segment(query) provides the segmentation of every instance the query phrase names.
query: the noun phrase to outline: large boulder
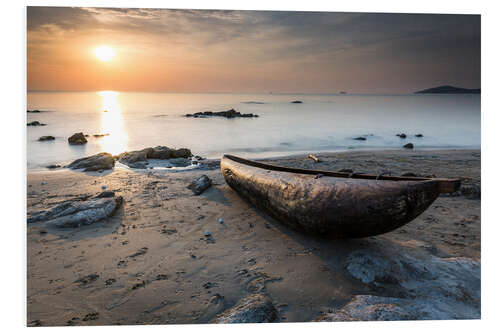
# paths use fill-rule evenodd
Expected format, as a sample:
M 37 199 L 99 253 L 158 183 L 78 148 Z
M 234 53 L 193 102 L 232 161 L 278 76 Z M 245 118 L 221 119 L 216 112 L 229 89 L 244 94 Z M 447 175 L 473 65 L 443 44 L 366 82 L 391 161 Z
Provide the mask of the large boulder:
M 238 304 L 219 315 L 214 322 L 219 323 L 269 323 L 279 321 L 279 314 L 277 310 L 274 306 L 270 298 L 261 294 L 253 294 L 241 300 Z
M 74 134 L 68 138 L 68 143 L 74 145 L 78 145 L 87 143 L 87 139 L 86 139 L 84 134 L 80 132 Z
M 66 202 L 62 203 L 48 210 L 32 213 L 28 219 L 28 223 L 45 222 L 49 225 L 54 226 L 59 228 L 76 227 L 95 223 L 111 216 L 121 205 L 124 199 L 120 196 L 114 197 L 94 198 L 84 201 Z
M 84 169 L 84 171 L 91 171 L 108 170 L 113 168 L 115 164 L 115 160 L 111 154 L 105 152 L 94 155 L 78 159 L 66 166 L 71 169 Z

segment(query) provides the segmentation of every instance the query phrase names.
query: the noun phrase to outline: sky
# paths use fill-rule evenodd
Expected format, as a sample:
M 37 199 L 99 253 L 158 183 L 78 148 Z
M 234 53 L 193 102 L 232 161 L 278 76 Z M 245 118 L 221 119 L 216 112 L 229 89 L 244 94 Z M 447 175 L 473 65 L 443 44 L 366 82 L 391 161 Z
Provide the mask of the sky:
M 399 14 L 317 12 L 188 10 L 59 7 L 27 7 L 27 90 L 82 91 L 97 91 L 104 90 L 153 92 L 334 93 L 345 91 L 352 93 L 408 93 L 440 85 L 451 85 L 468 88 L 480 88 L 481 42 L 481 19 L 479 15 Z M 103 61 L 96 56 L 95 49 L 104 45 L 113 51 L 114 57 L 109 61 Z

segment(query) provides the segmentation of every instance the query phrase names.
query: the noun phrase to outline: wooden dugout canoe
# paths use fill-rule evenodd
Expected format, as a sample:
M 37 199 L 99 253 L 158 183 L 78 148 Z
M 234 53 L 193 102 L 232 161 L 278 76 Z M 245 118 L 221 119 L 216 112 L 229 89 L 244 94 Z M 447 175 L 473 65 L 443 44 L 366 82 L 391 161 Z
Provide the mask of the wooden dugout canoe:
M 283 223 L 293 228 L 304 232 L 329 238 L 354 238 L 371 236 L 389 232 L 413 220 L 430 206 L 440 193 L 449 193 L 457 191 L 460 186 L 460 180 L 452 179 L 382 176 L 289 168 L 270 165 L 248 160 L 230 155 L 223 155 L 221 162 L 221 170 L 227 184 L 248 201 Z

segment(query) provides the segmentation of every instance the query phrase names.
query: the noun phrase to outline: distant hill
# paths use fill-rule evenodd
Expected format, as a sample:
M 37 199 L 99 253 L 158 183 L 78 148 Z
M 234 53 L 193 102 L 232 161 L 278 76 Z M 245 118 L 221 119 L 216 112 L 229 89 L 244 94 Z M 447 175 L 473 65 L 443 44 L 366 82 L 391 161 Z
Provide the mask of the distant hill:
M 469 89 L 444 85 L 446 86 L 441 86 L 423 90 L 415 92 L 415 94 L 479 94 L 481 93 L 481 89 Z

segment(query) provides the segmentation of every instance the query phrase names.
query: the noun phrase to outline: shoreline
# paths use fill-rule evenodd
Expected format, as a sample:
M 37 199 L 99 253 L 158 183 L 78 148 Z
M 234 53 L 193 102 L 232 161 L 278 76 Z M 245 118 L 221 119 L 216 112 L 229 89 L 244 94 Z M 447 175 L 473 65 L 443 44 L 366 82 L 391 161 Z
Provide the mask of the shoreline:
M 225 183 L 216 160 L 206 161 L 207 168 L 178 172 L 118 168 L 101 173 L 67 170 L 27 172 L 27 214 L 102 193 L 103 187 L 123 197 L 123 206 L 110 218 L 80 228 L 58 229 L 39 222 L 27 225 L 28 276 L 27 287 L 28 326 L 43 325 L 179 324 L 216 322 L 219 315 L 231 310 L 249 295 L 267 296 L 278 314 L 277 321 L 286 322 L 365 320 L 462 319 L 480 318 L 481 216 L 481 199 L 459 194 L 440 197 L 415 220 L 389 233 L 369 238 L 330 241 L 315 238 L 286 227 L 243 200 Z M 263 159 L 283 166 L 310 169 L 336 170 L 349 167 L 357 172 L 377 174 L 389 169 L 395 175 L 410 172 L 449 178 L 461 177 L 463 185 L 481 187 L 481 150 L 400 150 L 317 153 L 321 162 L 315 163 L 305 155 Z M 212 186 L 197 197 L 186 187 L 202 174 L 212 179 Z M 358 307 L 364 308 L 361 312 L 353 311 Z M 211 237 L 203 236 L 208 230 Z
M 329 150 L 323 151 L 307 151 L 293 152 L 287 155 L 276 155 L 267 157 L 251 158 L 246 158 L 249 159 L 258 161 L 281 160 L 291 158 L 301 158 L 309 154 L 318 155 L 324 155 L 329 156 L 333 154 L 358 153 L 369 153 L 373 152 L 382 153 L 386 153 L 398 151 L 411 153 L 428 152 L 444 153 L 455 152 L 481 152 L 481 148 L 429 148 L 403 149 L 399 147 L 397 148 L 383 148 L 377 149 L 372 148 L 362 149 L 364 148 L 356 149 Z M 62 167 L 50 170 L 45 167 L 33 168 L 32 169 L 26 168 L 27 174 L 31 174 L 47 172 L 54 172 L 67 170 L 68 171 L 78 172 L 80 171 L 70 170 L 61 166 Z M 140 170 L 138 169 L 132 169 L 125 165 L 119 163 L 114 167 L 117 169 L 123 169 Z M 207 158 L 203 161 L 210 162 L 220 162 L 220 158 Z M 185 170 L 178 170 L 177 172 L 193 170 L 191 169 L 187 169 Z M 61 163 L 68 164 L 72 161 L 60 162 Z M 238 156 L 238 154 L 228 153 L 229 154 Z M 174 171 L 173 167 L 171 170 Z

